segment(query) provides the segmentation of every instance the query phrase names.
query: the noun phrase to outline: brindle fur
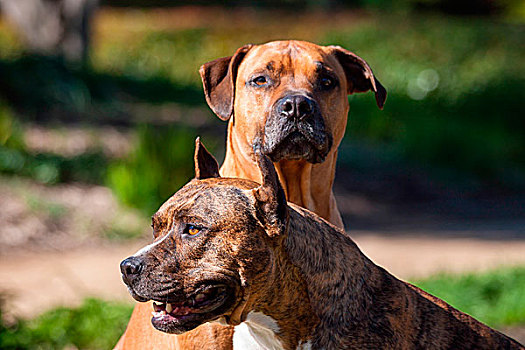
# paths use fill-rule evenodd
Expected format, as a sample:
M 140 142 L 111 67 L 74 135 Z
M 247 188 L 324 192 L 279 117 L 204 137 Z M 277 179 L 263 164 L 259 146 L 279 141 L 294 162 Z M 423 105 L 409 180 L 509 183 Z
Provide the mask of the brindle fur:
M 313 213 L 291 203 L 283 207 L 284 196 L 271 161 L 258 152 L 263 181 L 260 186 L 252 181 L 227 178 L 194 179 L 167 201 L 153 218 L 156 240 L 169 236 L 166 240 L 140 257 L 147 263 L 139 281 L 129 286 L 134 293 L 144 298 L 158 298 L 159 292 L 167 290 L 180 295 L 191 293 L 192 286 L 202 278 L 231 282 L 232 297 L 221 312 L 229 324 L 236 325 L 251 311 L 258 311 L 276 320 L 280 330 L 278 336 L 285 349 L 292 349 L 309 341 L 315 349 L 525 349 L 519 343 L 479 322 L 418 288 L 396 278 L 367 258 L 344 232 Z M 181 237 L 180 226 L 186 222 L 199 223 L 206 228 L 198 237 Z M 215 313 L 202 322 L 218 318 Z M 197 326 L 191 323 L 187 329 Z M 205 158 L 197 157 L 200 162 Z

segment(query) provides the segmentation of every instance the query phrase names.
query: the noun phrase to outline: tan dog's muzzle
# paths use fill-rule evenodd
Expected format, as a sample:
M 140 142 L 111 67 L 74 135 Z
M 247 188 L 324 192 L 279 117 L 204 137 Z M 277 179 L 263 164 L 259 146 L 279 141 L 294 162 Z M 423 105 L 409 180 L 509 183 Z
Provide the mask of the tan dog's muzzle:
M 311 163 L 320 163 L 324 161 L 332 146 L 333 140 L 331 133 L 327 131 L 324 120 L 317 102 L 313 99 L 302 94 L 289 94 L 276 101 L 273 106 L 265 124 L 263 146 L 264 153 L 268 155 L 273 162 L 277 162 L 283 160 L 297 160 L 304 159 Z

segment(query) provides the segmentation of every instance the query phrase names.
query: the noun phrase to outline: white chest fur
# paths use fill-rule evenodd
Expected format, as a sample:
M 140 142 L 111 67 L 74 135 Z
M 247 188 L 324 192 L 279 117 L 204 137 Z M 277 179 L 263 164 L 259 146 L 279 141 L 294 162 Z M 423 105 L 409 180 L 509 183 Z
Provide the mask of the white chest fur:
M 283 349 L 282 343 L 276 335 L 279 331 L 279 327 L 276 321 L 270 317 L 258 312 L 250 312 L 244 322 L 235 327 L 233 338 L 233 346 L 234 350 L 279 350 Z

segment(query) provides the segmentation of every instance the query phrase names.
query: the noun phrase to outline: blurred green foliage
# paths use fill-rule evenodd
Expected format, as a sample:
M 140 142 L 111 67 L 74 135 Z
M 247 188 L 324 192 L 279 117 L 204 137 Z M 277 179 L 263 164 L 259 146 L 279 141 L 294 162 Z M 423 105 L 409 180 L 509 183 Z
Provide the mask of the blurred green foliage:
M 23 151 L 18 151 L 3 147 L 0 147 L 0 171 L 7 174 L 12 174 L 30 177 L 44 184 L 51 184 L 74 181 L 88 183 L 99 184 L 104 181 L 107 164 L 107 160 L 105 156 L 102 152 L 95 152 L 85 153 L 71 157 L 66 157 L 59 155 L 44 153 L 33 154 Z
M 398 19 L 384 16 L 372 22 L 347 31 L 328 32 L 324 43 L 337 43 L 355 52 L 367 60 L 382 83 L 387 87 L 389 95 L 384 111 L 377 111 L 370 96 L 351 96 L 350 123 L 346 137 L 366 139 L 378 143 L 388 143 L 396 147 L 404 157 L 425 165 L 453 168 L 476 175 L 484 180 L 505 185 L 524 188 L 525 161 L 525 120 L 522 116 L 524 111 L 521 101 L 525 100 L 525 46 L 521 44 L 525 38 L 525 27 L 473 19 L 467 22 L 461 19 L 427 17 L 423 19 L 408 18 L 399 24 Z
M 105 176 L 107 158 L 101 151 L 85 153 L 72 157 L 65 157 L 60 155 L 44 153 L 33 154 L 28 152 L 26 149 L 23 137 L 23 129 L 19 121 L 15 119 L 12 110 L 0 101 L 0 172 L 31 177 L 40 182 L 50 184 L 74 181 L 90 183 L 102 183 Z
M 71 66 L 59 58 L 36 56 L 23 56 L 10 59 L 0 60 L 0 94 L 18 111 L 23 119 L 34 122 L 53 121 L 69 123 L 81 122 L 95 124 L 131 125 L 128 104 L 139 102 L 156 103 L 169 101 L 187 105 L 201 105 L 204 99 L 200 89 L 190 87 L 173 80 L 161 69 L 154 71 L 142 69 L 136 57 L 129 57 L 126 53 L 116 52 L 125 72 L 121 73 L 116 69 L 111 74 L 98 71 L 88 66 Z
M 23 131 L 18 121 L 12 117 L 12 112 L 5 106 L 0 104 L 0 172 L 30 177 L 42 183 L 51 184 L 65 182 L 106 183 L 123 203 L 142 210 L 147 216 L 153 214 L 163 202 L 190 179 L 194 176 L 193 158 L 194 142 L 197 134 L 195 130 L 188 127 L 173 125 L 168 126 L 142 125 L 137 128 L 137 143 L 131 153 L 123 159 L 109 159 L 100 151 L 80 154 L 72 157 L 67 157 L 50 153 L 32 153 L 27 151 L 23 139 Z M 122 230 L 108 231 L 108 237 L 114 238 L 124 236 Z M 206 143 L 208 147 L 215 148 L 215 141 L 208 137 Z
M 139 128 L 139 140 L 137 146 L 126 159 L 110 165 L 108 171 L 107 183 L 124 203 L 142 210 L 149 215 L 155 212 L 163 202 L 190 179 L 194 176 L 193 158 L 195 134 L 191 129 L 174 126 L 158 126 L 146 125 Z
M 472 273 L 461 275 L 442 274 L 414 283 L 419 287 L 432 294 L 439 297 L 458 309 L 473 316 L 479 320 L 491 326 L 525 324 L 525 267 L 502 268 L 482 273 Z
M 59 308 L 45 313 L 33 320 L 27 321 L 19 321 L 12 325 L 7 325 L 0 321 L 0 348 L 5 350 L 18 349 L 62 349 L 66 348 L 89 349 L 111 349 L 124 331 L 132 311 L 132 307 L 127 304 L 109 302 L 93 299 L 87 299 L 79 308 Z
M 126 11 L 102 10 L 99 16 L 90 66 L 71 66 L 55 58 L 25 56 L 14 35 L 8 31 L 0 31 L 0 95 L 23 122 L 56 122 L 124 125 L 138 130 L 137 146 L 127 160 L 107 160 L 98 152 L 72 159 L 50 154 L 33 155 L 26 153 L 14 133 L 0 151 L 0 171 L 31 176 L 44 182 L 83 181 L 109 184 L 123 201 L 150 213 L 193 174 L 191 156 L 194 132 L 178 127 L 192 122 L 180 112 L 180 123 L 170 128 L 137 125 L 157 123 L 158 115 L 138 115 L 150 107 L 171 104 L 203 109 L 210 116 L 206 124 L 217 130 L 215 137 L 223 139 L 222 129 L 216 127 L 220 122 L 212 116 L 204 101 L 198 70 L 202 63 L 234 52 L 240 45 L 290 37 L 314 41 L 323 44 L 337 44 L 356 52 L 368 62 L 389 93 L 384 111 L 377 110 L 371 93 L 350 96 L 351 109 L 345 143 L 358 142 L 390 151 L 395 157 L 424 166 L 435 176 L 441 172 L 434 169 L 452 169 L 490 184 L 513 190 L 525 190 L 525 122 L 522 104 L 525 92 L 525 27 L 495 18 L 466 18 L 397 12 L 300 13 L 291 24 L 285 12 L 269 12 L 265 10 L 250 12 L 250 20 L 232 21 L 238 15 L 220 11 L 210 19 L 205 13 L 189 13 L 192 20 L 179 25 L 177 10 L 155 11 Z
M 210 46 L 210 30 L 205 28 L 192 28 L 171 31 L 161 30 L 153 30 L 145 32 L 142 36 L 124 45 L 114 41 L 102 42 L 96 57 L 96 64 L 100 64 L 104 70 L 110 70 L 118 75 L 136 79 L 151 79 L 157 77 L 164 77 L 170 79 L 173 84 L 179 84 L 183 86 L 194 86 L 198 94 L 200 103 L 204 102 L 198 77 L 198 67 L 205 62 L 198 59 L 220 44 L 216 43 Z M 170 100 L 176 97 L 175 95 L 170 96 L 164 95 Z

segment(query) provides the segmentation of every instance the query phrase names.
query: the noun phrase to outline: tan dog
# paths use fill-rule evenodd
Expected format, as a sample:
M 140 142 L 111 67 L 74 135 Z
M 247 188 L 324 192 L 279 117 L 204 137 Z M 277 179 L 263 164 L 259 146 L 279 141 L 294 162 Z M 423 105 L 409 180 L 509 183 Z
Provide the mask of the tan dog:
M 337 150 L 345 131 L 349 106 L 347 95 L 358 92 L 374 91 L 378 107 L 382 108 L 386 98 L 386 91 L 376 78 L 365 61 L 351 52 L 336 46 L 325 47 L 302 41 L 280 41 L 259 45 L 247 45 L 238 49 L 233 56 L 218 59 L 203 65 L 200 70 L 207 102 L 221 120 L 229 120 L 225 159 L 220 171 L 223 176 L 236 177 L 260 181 L 260 175 L 253 154 L 253 139 L 262 139 L 262 149 L 273 161 L 289 201 L 313 211 L 342 229 L 343 223 L 332 192 L 337 154 Z M 139 304 L 135 309 L 125 334 L 116 346 L 128 349 L 143 349 L 154 344 L 165 349 L 176 348 L 176 340 L 152 329 L 150 322 L 151 305 Z M 210 343 L 209 339 L 220 337 L 220 344 L 226 344 L 221 339 L 231 339 L 232 329 L 219 330 L 218 326 L 210 326 L 205 329 L 202 327 L 177 340 L 183 349 L 205 349 Z
M 377 105 L 382 108 L 386 98 L 386 91 L 376 78 L 365 61 L 351 52 L 336 46 L 325 47 L 306 42 L 294 41 L 278 41 L 260 45 L 249 45 L 239 48 L 233 56 L 216 60 L 203 65 L 200 70 L 207 102 L 216 114 L 223 120 L 229 120 L 226 155 L 221 171 L 222 176 L 237 177 L 261 181 L 252 152 L 253 140 L 260 137 L 263 141 L 263 150 L 273 161 L 286 194 L 289 201 L 309 209 L 339 227 L 343 226 L 332 191 L 338 147 L 345 132 L 349 107 L 347 94 L 372 90 L 375 94 Z
M 164 332 L 178 334 L 189 331 L 206 322 L 219 319 L 235 327 L 233 349 L 522 349 L 520 344 L 414 286 L 397 279 L 368 259 L 344 232 L 307 210 L 293 204 L 287 205 L 285 195 L 271 161 L 259 151 L 257 155 L 262 177 L 262 185 L 244 179 L 218 178 L 218 164 L 203 148 L 197 146 L 197 177 L 164 203 L 153 218 L 154 242 L 121 263 L 123 278 L 133 297 L 139 301 L 155 300 L 152 322 L 154 327 Z

